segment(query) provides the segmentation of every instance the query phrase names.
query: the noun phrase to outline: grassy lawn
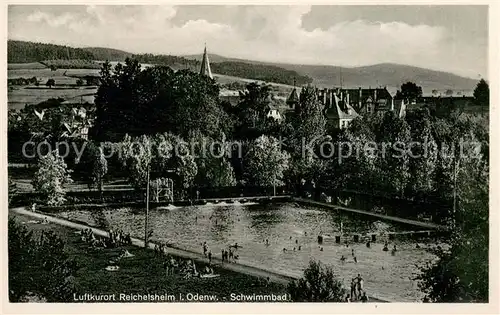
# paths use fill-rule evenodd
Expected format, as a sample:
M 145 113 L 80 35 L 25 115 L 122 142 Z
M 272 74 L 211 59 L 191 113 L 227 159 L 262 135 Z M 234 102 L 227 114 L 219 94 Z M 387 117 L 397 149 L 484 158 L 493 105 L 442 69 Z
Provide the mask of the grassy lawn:
M 206 279 L 193 278 L 189 279 L 184 279 L 178 274 L 166 276 L 163 266 L 163 258 L 156 258 L 153 251 L 133 246 L 125 246 L 113 249 L 95 249 L 80 240 L 80 236 L 72 229 L 54 224 L 25 224 L 36 233 L 42 230 L 53 230 L 65 241 L 65 250 L 77 263 L 79 268 L 75 279 L 76 295 L 91 294 L 114 294 L 118 296 L 122 294 L 171 294 L 177 297 L 182 293 L 185 298 L 188 293 L 195 294 L 216 295 L 219 301 L 230 301 L 230 294 L 286 294 L 286 289 L 283 285 L 274 283 L 266 284 L 258 278 L 225 270 L 216 266 L 213 271 L 221 277 Z M 127 249 L 135 257 L 125 258 L 116 263 L 121 268 L 113 273 L 104 269 L 110 265 L 109 260 L 118 257 L 123 249 Z M 17 222 L 27 222 L 32 219 L 28 217 L 10 213 L 9 217 L 15 217 Z M 197 264 L 198 270 L 205 267 L 201 264 Z

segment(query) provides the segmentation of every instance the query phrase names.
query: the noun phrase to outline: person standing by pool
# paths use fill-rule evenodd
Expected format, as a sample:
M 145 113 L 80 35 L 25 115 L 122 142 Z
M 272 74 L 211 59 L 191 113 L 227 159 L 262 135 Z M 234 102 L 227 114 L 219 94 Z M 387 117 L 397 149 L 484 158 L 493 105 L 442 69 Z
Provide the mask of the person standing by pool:
M 204 242 L 203 245 L 203 251 L 205 258 L 207 255 L 208 247 L 206 242 Z
M 352 300 L 356 300 L 357 296 L 356 295 L 356 282 L 355 278 L 352 278 L 351 285 L 351 292 L 350 296 L 352 297 Z
M 363 292 L 364 284 L 363 278 L 358 273 L 357 280 L 357 287 L 358 297 Z

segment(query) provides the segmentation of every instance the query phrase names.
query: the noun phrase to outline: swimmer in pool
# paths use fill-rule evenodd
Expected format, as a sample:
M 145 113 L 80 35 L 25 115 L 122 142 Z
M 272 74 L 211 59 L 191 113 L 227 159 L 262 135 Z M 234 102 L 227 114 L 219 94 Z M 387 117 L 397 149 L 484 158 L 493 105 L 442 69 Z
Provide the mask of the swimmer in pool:
M 344 263 L 345 263 L 346 258 L 345 257 L 343 254 L 340 259 L 341 262 Z

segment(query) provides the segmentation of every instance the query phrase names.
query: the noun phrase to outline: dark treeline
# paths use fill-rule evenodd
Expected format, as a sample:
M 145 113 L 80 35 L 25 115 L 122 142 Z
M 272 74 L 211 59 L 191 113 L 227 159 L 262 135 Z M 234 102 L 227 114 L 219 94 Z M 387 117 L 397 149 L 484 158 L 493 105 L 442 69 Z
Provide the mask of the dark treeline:
M 216 73 L 239 77 L 244 77 L 267 82 L 273 82 L 292 85 L 296 79 L 296 84 L 303 85 L 312 83 L 312 78 L 298 74 L 296 71 L 284 69 L 276 66 L 251 64 L 242 62 L 226 61 L 227 62 L 215 63 L 212 64 L 212 71 Z
M 66 46 L 41 43 L 9 40 L 7 47 L 7 55 L 8 63 L 24 63 L 37 62 L 46 60 L 67 59 L 71 59 L 92 60 L 94 57 L 92 53 L 80 48 L 73 48 Z

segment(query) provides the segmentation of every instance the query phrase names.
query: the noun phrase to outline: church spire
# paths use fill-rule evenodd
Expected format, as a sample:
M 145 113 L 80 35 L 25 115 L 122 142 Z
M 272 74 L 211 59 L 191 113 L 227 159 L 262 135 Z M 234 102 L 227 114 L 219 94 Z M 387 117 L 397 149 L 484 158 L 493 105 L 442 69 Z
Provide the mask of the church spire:
M 205 45 L 204 52 L 201 65 L 200 74 L 202 75 L 206 75 L 212 79 L 213 79 L 207 52 L 206 43 Z

